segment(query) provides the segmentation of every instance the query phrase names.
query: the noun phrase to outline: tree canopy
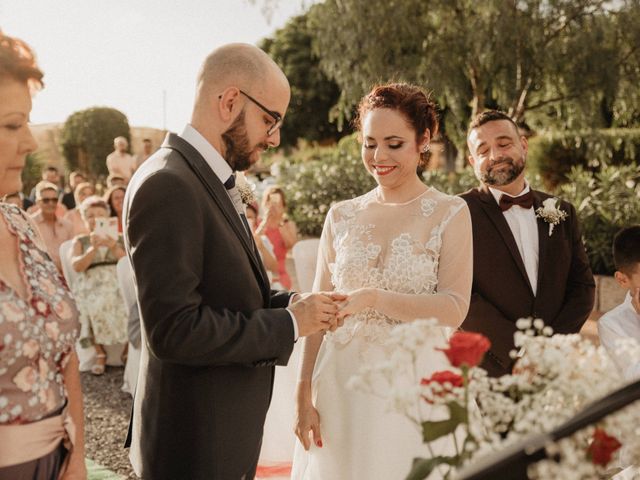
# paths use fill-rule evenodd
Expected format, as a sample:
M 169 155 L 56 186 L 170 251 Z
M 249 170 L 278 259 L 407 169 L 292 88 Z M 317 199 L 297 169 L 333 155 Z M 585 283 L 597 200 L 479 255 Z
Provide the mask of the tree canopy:
M 283 70 L 289 80 L 291 87 L 291 101 L 282 130 L 281 141 L 283 146 L 295 146 L 299 138 L 314 142 L 335 141 L 344 135 L 334 123 L 330 123 L 329 112 L 339 98 L 340 91 L 336 83 L 328 78 L 320 68 L 318 56 L 312 51 L 312 35 L 306 14 L 291 18 L 284 27 L 276 31 L 272 37 L 263 40 L 259 46 L 269 54 Z
M 575 128 L 637 125 L 640 113 L 640 95 L 637 88 L 640 78 L 640 1 L 568 0 L 434 0 L 427 3 L 420 0 L 327 0 L 310 8 L 309 20 L 313 37 L 313 49 L 320 59 L 320 66 L 340 87 L 341 95 L 335 111 L 338 115 L 349 118 L 358 99 L 376 82 L 394 80 L 415 82 L 433 90 L 443 111 L 445 130 L 459 145 L 462 141 L 470 118 L 484 108 L 500 108 L 507 111 L 518 121 L 536 127 Z
M 72 170 L 79 169 L 94 175 L 100 175 L 107 174 L 106 159 L 107 155 L 113 151 L 113 141 L 115 137 L 124 136 L 130 142 L 130 130 L 127 118 L 123 113 L 115 109 L 106 107 L 95 107 L 76 112 L 69 116 L 63 127 L 61 135 L 61 148 L 69 169 Z

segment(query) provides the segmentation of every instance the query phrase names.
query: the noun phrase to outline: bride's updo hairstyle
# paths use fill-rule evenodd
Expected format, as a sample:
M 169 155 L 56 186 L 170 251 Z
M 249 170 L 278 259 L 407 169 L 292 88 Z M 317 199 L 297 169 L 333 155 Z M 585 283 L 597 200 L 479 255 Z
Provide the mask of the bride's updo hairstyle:
M 382 85 L 377 85 L 360 102 L 354 124 L 358 131 L 362 133 L 362 120 L 367 113 L 375 109 L 384 108 L 400 111 L 415 131 L 418 143 L 425 133 L 429 129 L 431 140 L 438 134 L 439 124 L 436 109 L 436 105 L 431 99 L 431 95 L 420 87 L 406 83 L 389 83 Z M 430 155 L 428 149 L 420 153 L 420 162 L 418 166 L 418 174 L 420 175 L 426 166 Z

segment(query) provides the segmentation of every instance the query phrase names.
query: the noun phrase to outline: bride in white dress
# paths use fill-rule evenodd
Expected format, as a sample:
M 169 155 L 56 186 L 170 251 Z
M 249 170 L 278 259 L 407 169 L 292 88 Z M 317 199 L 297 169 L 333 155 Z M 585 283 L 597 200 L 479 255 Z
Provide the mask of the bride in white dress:
M 400 414 L 389 412 L 381 398 L 347 388 L 347 383 L 363 364 L 377 362 L 385 358 L 385 341 L 393 324 L 434 317 L 442 326 L 442 336 L 433 339 L 433 345 L 444 345 L 449 330 L 461 324 L 468 310 L 472 278 L 472 238 L 470 217 L 465 202 L 424 185 L 416 173 L 421 164 L 431 138 L 438 131 L 434 105 L 420 88 L 405 84 L 390 84 L 374 88 L 362 101 L 359 108 L 359 127 L 362 137 L 362 156 L 365 167 L 378 183 L 377 188 L 360 197 L 336 204 L 328 214 L 322 234 L 314 291 L 337 291 L 350 295 L 341 313 L 347 315 L 344 326 L 335 331 L 305 339 L 297 396 L 296 450 L 294 456 L 292 478 L 303 480 L 389 480 L 406 478 L 414 457 L 430 456 L 416 426 Z M 444 356 L 426 346 L 422 374 L 448 368 Z M 453 454 L 453 446 L 446 440 L 436 443 L 436 454 Z

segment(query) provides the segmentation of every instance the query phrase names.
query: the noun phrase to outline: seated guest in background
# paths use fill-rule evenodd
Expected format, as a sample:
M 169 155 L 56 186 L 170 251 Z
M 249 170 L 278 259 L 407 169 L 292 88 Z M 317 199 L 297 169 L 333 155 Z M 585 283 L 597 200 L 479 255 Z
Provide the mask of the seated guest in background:
M 59 250 L 62 243 L 73 238 L 73 227 L 71 223 L 63 219 L 57 217 L 56 213 L 59 195 L 56 185 L 46 181 L 41 181 L 35 186 L 36 205 L 38 208 L 38 212 L 32 215 L 32 219 L 37 226 L 44 240 L 48 253 L 60 272 L 62 272 Z
M 0 202 L 0 332 L 0 480 L 58 480 L 85 479 L 87 474 L 85 465 L 82 400 L 78 362 L 74 347 L 79 325 L 74 300 L 56 268 L 46 254 L 46 247 L 33 223 L 24 212 L 12 205 Z M 31 93 L 42 87 L 42 76 L 29 46 L 20 40 L 4 35 L 0 30 L 0 197 L 22 190 L 21 172 L 27 156 L 38 147 L 30 129 Z
M 22 209 L 23 207 L 23 203 L 20 192 L 16 192 L 11 194 L 10 194 L 3 196 L 5 197 L 0 198 L 0 202 L 1 201 L 5 203 L 9 203 L 15 205 L 19 208 Z
M 258 214 L 257 205 L 251 204 L 246 204 L 246 218 L 252 230 L 255 242 L 266 270 L 268 274 L 272 289 L 282 289 L 281 285 L 277 284 L 272 281 L 273 275 L 278 275 L 279 266 L 277 260 L 274 255 L 273 246 L 268 238 L 264 235 L 260 235 L 256 233 L 258 222 Z
M 60 185 L 60 175 L 58 169 L 54 166 L 47 166 L 43 168 L 41 175 L 41 180 L 54 184 L 58 193 L 61 194 Z M 34 204 L 36 200 L 36 186 L 31 191 L 29 197 Z
M 122 136 L 114 138 L 114 151 L 106 157 L 106 165 L 110 175 L 115 176 L 122 177 L 127 184 L 136 169 L 136 160 L 128 151 L 128 140 Z
M 153 152 L 152 143 L 149 138 L 143 138 L 143 152 L 136 157 L 136 169 L 147 159 L 151 156 Z
M 89 233 L 83 220 L 79 210 L 79 205 L 88 197 L 94 194 L 94 188 L 92 184 L 87 182 L 83 182 L 76 185 L 74 192 L 74 198 L 75 196 L 74 205 L 78 205 L 65 214 L 64 219 L 72 224 L 73 230 L 73 235 L 76 236 L 82 234 L 87 234 Z
M 119 289 L 116 268 L 117 261 L 125 255 L 122 236 L 118 234 L 117 237 L 95 234 L 96 218 L 109 218 L 110 210 L 106 202 L 99 197 L 91 196 L 84 200 L 80 206 L 80 210 L 90 234 L 76 237 L 72 249 L 72 265 L 74 270 L 80 273 L 73 286 L 73 291 L 80 314 L 81 330 L 80 342 L 84 348 L 92 344 L 96 347 L 96 359 L 91 371 L 94 375 L 101 375 L 105 372 L 106 356 L 104 345 L 126 344 L 127 340 L 127 316 Z
M 297 241 L 297 231 L 295 223 L 287 218 L 286 213 L 286 202 L 283 190 L 278 187 L 271 187 L 264 193 L 263 200 L 263 207 L 265 211 L 265 217 L 260 224 L 256 231 L 260 235 L 266 235 L 273 246 L 275 255 L 279 265 L 278 274 L 274 277 L 274 281 L 280 284 L 286 289 L 292 289 L 292 283 L 286 267 L 286 259 L 288 251 L 293 247 Z
M 48 166 L 43 169 L 42 176 L 42 181 L 51 183 L 55 186 L 58 200 L 59 200 L 63 192 L 60 187 L 60 176 L 57 168 L 53 166 Z M 30 200 L 33 200 L 32 205 L 28 206 L 26 211 L 32 215 L 38 213 L 39 207 L 36 201 L 36 194 L 37 184 L 32 190 L 30 196 Z M 67 209 L 60 201 L 57 202 L 55 213 L 57 218 L 63 218 L 66 213 Z
M 616 271 L 615 278 L 619 285 L 628 292 L 623 303 L 603 315 L 598 322 L 598 330 L 601 343 L 618 366 L 623 374 L 624 378 L 628 380 L 637 379 L 640 375 L 640 363 L 630 363 L 630 361 L 619 348 L 617 341 L 630 338 L 640 342 L 640 225 L 635 225 L 622 230 L 615 236 L 613 244 L 613 254 Z
M 126 187 L 127 185 L 127 181 L 123 177 L 116 175 L 109 175 L 106 181 L 106 185 L 107 189 L 115 187 Z
M 78 171 L 74 171 L 69 174 L 68 190 L 63 193 L 60 200 L 63 205 L 69 210 L 76 208 L 75 193 L 75 189 L 79 184 L 87 182 L 86 176 L 82 173 Z
M 124 200 L 126 189 L 124 186 L 114 186 L 109 188 L 105 194 L 104 197 L 105 202 L 109 205 L 112 217 L 117 217 L 118 221 L 118 232 L 122 234 L 122 216 Z

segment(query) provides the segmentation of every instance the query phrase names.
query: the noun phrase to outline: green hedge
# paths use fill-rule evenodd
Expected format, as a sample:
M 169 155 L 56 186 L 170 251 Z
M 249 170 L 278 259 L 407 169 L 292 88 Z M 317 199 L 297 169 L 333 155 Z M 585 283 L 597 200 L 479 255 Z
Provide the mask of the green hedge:
M 297 225 L 299 233 L 303 235 L 320 237 L 325 217 L 331 205 L 339 201 L 356 197 L 365 193 L 375 187 L 375 181 L 367 172 L 362 163 L 360 153 L 360 147 L 354 135 L 344 138 L 334 147 L 316 147 L 299 151 L 281 165 L 278 181 L 285 191 L 290 215 Z
M 574 167 L 568 175 L 568 183 L 564 184 L 558 193 L 562 198 L 570 202 L 576 207 L 590 264 L 594 274 L 612 275 L 615 270 L 612 255 L 612 243 L 615 233 L 622 228 L 640 223 L 640 174 L 636 164 L 621 166 L 604 166 L 597 174 L 580 167 Z
M 604 165 L 628 165 L 633 163 L 640 164 L 640 129 L 601 129 L 600 130 L 565 132 L 538 135 L 529 140 L 528 168 L 533 171 L 537 171 L 542 177 L 547 188 L 552 189 L 567 182 L 572 168 L 577 166 L 597 171 Z

